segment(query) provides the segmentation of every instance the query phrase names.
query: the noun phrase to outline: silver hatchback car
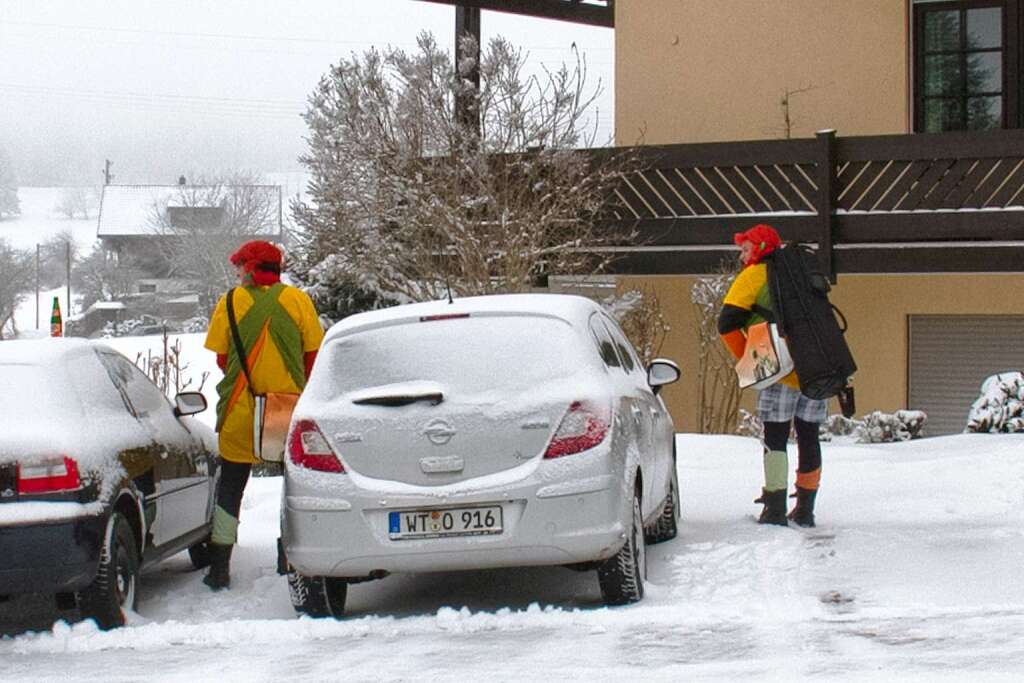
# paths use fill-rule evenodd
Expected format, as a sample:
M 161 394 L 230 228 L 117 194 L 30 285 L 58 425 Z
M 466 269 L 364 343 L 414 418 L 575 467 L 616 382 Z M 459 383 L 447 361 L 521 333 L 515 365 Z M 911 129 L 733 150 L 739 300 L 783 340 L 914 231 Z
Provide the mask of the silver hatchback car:
M 645 545 L 674 538 L 679 517 L 679 490 L 675 462 L 673 422 L 657 390 L 680 377 L 673 362 L 658 359 L 645 369 L 616 322 L 589 298 L 536 294 L 480 297 L 402 306 L 351 316 L 329 330 L 308 385 L 294 412 L 285 467 L 280 570 L 288 574 L 292 602 L 300 614 L 337 617 L 343 613 L 348 584 L 393 573 L 551 565 L 596 570 L 604 602 L 615 605 L 641 600 L 646 570 Z

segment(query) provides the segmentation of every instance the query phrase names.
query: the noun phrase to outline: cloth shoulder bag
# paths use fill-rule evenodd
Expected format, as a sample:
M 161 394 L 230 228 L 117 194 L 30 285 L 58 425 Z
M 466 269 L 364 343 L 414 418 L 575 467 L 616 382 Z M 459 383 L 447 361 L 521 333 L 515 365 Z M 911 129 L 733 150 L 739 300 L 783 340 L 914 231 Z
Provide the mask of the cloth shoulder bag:
M 741 389 L 751 388 L 761 390 L 777 382 L 792 372 L 794 365 L 785 341 L 780 334 L 775 323 L 761 322 L 748 327 L 746 346 L 742 356 L 734 366 Z
M 253 453 L 257 461 L 279 462 L 283 460 L 287 436 L 293 412 L 299 398 L 298 394 L 278 392 L 255 393 L 249 370 L 246 352 L 238 328 L 233 303 L 234 288 L 227 295 L 227 312 L 233 340 L 247 382 L 248 390 L 254 401 L 253 414 Z

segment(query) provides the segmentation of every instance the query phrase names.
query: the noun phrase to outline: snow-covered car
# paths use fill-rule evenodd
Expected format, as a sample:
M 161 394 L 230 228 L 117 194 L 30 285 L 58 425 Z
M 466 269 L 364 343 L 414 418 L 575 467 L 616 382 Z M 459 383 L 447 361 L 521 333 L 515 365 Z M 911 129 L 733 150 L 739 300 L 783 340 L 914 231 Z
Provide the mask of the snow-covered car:
M 679 515 L 679 491 L 675 463 L 673 422 L 657 391 L 680 377 L 675 363 L 658 359 L 645 368 L 617 323 L 594 302 L 577 296 L 537 294 L 480 297 L 402 306 L 351 316 L 329 329 L 307 387 L 294 411 L 285 466 L 279 570 L 287 573 L 293 605 L 300 614 L 337 617 L 343 613 L 348 584 L 393 573 L 549 565 L 596 570 L 603 599 L 608 604 L 632 603 L 643 598 L 647 544 L 675 537 Z
M 54 594 L 60 607 L 77 608 L 105 629 L 124 623 L 124 609 L 134 609 L 140 570 L 187 548 L 197 566 L 205 562 L 205 544 L 212 527 L 216 442 L 211 428 L 188 416 L 206 409 L 205 397 L 196 392 L 179 393 L 173 406 L 155 384 L 128 359 L 102 343 L 75 339 L 0 341 L 0 597 L 26 593 Z

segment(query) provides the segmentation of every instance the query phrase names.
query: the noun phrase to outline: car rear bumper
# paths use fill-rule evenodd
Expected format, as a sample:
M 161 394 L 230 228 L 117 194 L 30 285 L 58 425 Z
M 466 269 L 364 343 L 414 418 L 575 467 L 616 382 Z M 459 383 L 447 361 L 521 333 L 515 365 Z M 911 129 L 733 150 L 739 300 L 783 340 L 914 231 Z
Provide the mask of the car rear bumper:
M 313 576 L 363 577 L 373 572 L 417 572 L 546 565 L 563 565 L 602 560 L 614 555 L 623 543 L 633 487 L 624 485 L 625 476 L 596 473 L 607 472 L 607 454 L 594 454 L 594 466 L 563 483 L 536 473 L 518 484 L 443 496 L 425 491 L 421 496 L 405 491 L 398 495 L 369 495 L 350 486 L 347 496 L 335 487 L 330 495 L 312 495 L 308 487 L 287 484 L 282 509 L 282 539 L 288 561 L 301 573 Z M 500 504 L 503 512 L 503 529 L 501 534 L 397 540 L 389 536 L 388 514 L 393 511 L 432 509 Z
M 103 515 L 91 515 L 48 524 L 38 523 L 20 525 L 0 526 L 0 595 L 28 593 L 51 593 L 77 590 L 89 584 L 96 575 L 107 521 Z

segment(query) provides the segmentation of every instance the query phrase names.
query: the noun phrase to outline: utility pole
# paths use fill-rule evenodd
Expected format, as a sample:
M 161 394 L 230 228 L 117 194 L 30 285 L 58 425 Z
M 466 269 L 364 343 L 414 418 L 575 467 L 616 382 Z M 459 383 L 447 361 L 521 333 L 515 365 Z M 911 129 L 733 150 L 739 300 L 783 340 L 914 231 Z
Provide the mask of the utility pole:
M 36 331 L 40 329 L 40 244 L 36 243 L 35 270 L 35 303 L 36 305 L 35 326 Z
M 110 169 L 113 163 L 113 162 L 108 159 L 105 160 L 105 164 L 103 172 L 104 176 L 104 185 L 109 185 L 114 178 L 113 174 L 111 174 Z
M 469 81 L 474 87 L 474 96 L 470 98 L 457 94 L 455 104 L 457 121 L 462 125 L 474 131 L 479 135 L 480 129 L 478 102 L 476 98 L 480 88 L 480 72 L 481 10 L 477 7 L 468 7 L 459 4 L 456 8 L 455 35 L 455 56 L 456 66 L 461 88 L 462 81 Z M 467 37 L 472 38 L 476 44 L 475 53 L 465 54 L 462 48 L 462 40 Z M 464 72 L 464 62 L 467 58 L 472 60 L 472 66 Z
M 66 267 L 67 289 L 67 314 L 70 321 L 72 315 L 71 290 L 71 241 L 66 241 Z

